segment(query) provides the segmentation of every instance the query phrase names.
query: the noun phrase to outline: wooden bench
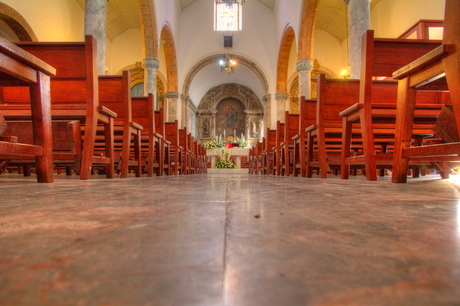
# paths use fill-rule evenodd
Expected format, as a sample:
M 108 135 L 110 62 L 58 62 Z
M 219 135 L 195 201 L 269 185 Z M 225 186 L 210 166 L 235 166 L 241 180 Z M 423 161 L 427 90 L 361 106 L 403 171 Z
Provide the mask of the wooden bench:
M 299 130 L 299 114 L 290 114 L 287 110 L 285 113 L 284 142 L 280 143 L 282 160 L 282 172 L 285 176 L 289 176 L 293 172 L 294 166 L 294 142 L 293 137 L 298 134 Z
M 164 175 L 165 167 L 165 155 L 164 136 L 157 132 L 156 123 L 156 117 L 158 117 L 158 121 L 165 121 L 160 119 L 163 114 L 163 111 L 154 111 L 154 101 L 153 94 L 149 94 L 148 96 L 142 97 L 132 97 L 133 116 L 133 120 L 143 126 L 144 129 L 141 132 L 141 150 L 143 157 L 143 162 L 144 168 L 143 172 L 147 173 L 147 177 L 152 177 L 155 170 L 156 175 L 160 176 Z M 161 126 L 161 122 L 157 125 Z
M 272 130 L 268 128 L 267 127 L 265 135 L 263 139 L 263 150 L 262 154 L 263 162 L 263 166 L 262 173 L 265 174 L 272 174 L 274 170 L 275 159 L 274 158 L 274 149 L 276 146 L 276 130 Z
M 82 140 L 82 133 L 79 121 L 75 120 L 76 121 L 52 121 L 52 129 L 53 163 L 56 168 L 65 168 L 66 175 L 71 175 L 72 171 L 72 168 L 79 169 L 81 162 Z M 33 126 L 31 121 L 9 121 L 7 130 L 3 133 L 2 137 L 16 137 L 18 142 L 26 144 L 34 144 Z M 24 176 L 31 176 L 31 167 L 35 165 L 35 161 L 27 156 L 19 156 L 14 159 L 4 164 L 4 169 L 8 166 L 14 166 L 23 167 L 23 171 Z
M 99 76 L 99 101 L 100 105 L 112 110 L 118 114 L 114 121 L 114 142 L 115 158 L 119 158 L 119 163 L 118 167 L 120 171 L 120 177 L 124 178 L 128 177 L 129 168 L 134 168 L 136 177 L 140 177 L 142 173 L 141 146 L 141 134 L 143 129 L 142 125 L 133 121 L 133 114 L 130 83 L 131 85 L 131 77 L 129 71 L 123 71 L 121 75 L 113 75 Z
M 19 157 L 26 156 L 35 158 L 37 169 L 37 182 L 49 183 L 54 181 L 53 167 L 52 139 L 50 89 L 50 77 L 56 74 L 56 70 L 52 66 L 11 43 L 0 36 L 0 86 L 15 86 L 26 88 L 28 97 L 30 112 L 30 117 L 33 123 L 33 144 L 24 144 L 16 142 L 14 138 L 9 141 L 0 141 L 0 160 L 4 166 L 5 161 Z M 0 113 L 4 114 L 4 111 L 0 109 Z
M 92 166 L 104 166 L 107 178 L 113 178 L 115 174 L 114 147 L 114 138 L 113 123 L 118 114 L 105 107 L 99 105 L 99 84 L 96 63 L 96 40 L 91 36 L 85 36 L 85 42 L 59 43 L 17 42 L 16 44 L 21 48 L 41 59 L 49 62 L 57 68 L 57 74 L 51 78 L 51 113 L 53 120 L 80 120 L 84 128 L 84 138 L 80 179 L 90 179 Z M 30 114 L 30 107 L 27 106 L 29 99 L 27 92 L 15 87 L 9 87 L 3 89 L 3 100 L 0 110 L 3 114 L 20 119 L 26 119 Z M 105 150 L 104 155 L 96 155 L 95 151 L 97 144 L 97 135 L 98 124 L 104 127 Z
M 458 132 L 460 129 L 460 84 L 460 0 L 446 0 L 445 5 L 444 32 L 442 45 L 416 59 L 411 63 L 395 71 L 392 76 L 398 80 L 398 90 L 396 124 L 396 130 L 392 181 L 396 183 L 406 182 L 409 162 L 414 159 L 422 159 L 432 161 L 437 161 L 445 163 L 449 161 L 460 162 L 460 142 L 455 142 L 421 146 L 411 146 L 410 138 L 413 130 L 413 119 L 415 115 L 416 97 L 419 91 L 427 90 L 442 91 L 449 91 Z M 444 178 L 448 176 L 449 169 L 445 169 Z
M 159 152 L 163 159 L 163 163 L 161 163 L 162 167 L 164 168 L 164 172 L 168 175 L 172 174 L 173 170 L 171 166 L 171 142 L 166 139 L 166 132 L 164 108 L 160 108 L 159 110 L 155 111 L 154 116 L 155 114 L 155 127 L 156 133 L 163 136 L 160 148 L 163 152 Z
M 178 121 L 176 120 L 173 122 L 164 122 L 165 130 L 164 134 L 166 140 L 170 143 L 169 146 L 170 155 L 169 156 L 169 166 L 171 169 L 171 174 L 176 175 L 183 174 L 183 165 L 182 161 L 183 161 L 182 157 L 184 153 L 179 141 L 179 134 Z
M 327 79 L 324 74 L 320 74 L 317 81 L 318 87 L 317 86 L 318 93 L 316 105 L 316 113 L 315 124 L 311 125 L 305 129 L 306 154 L 305 169 L 305 177 L 311 177 L 313 173 L 313 169 L 319 169 L 320 178 L 327 178 L 327 174 L 334 168 L 340 167 L 340 155 L 342 143 L 342 120 L 339 116 L 340 110 L 351 106 L 358 100 L 359 92 L 359 80 L 347 79 Z
M 281 121 L 277 121 L 276 134 L 276 143 L 274 149 L 274 161 L 275 159 L 274 165 L 274 169 L 273 174 L 280 175 L 281 175 L 282 165 L 283 158 L 282 157 L 281 153 L 282 153 L 281 149 L 281 145 L 284 141 L 284 134 L 285 124 L 280 122 Z
M 293 170 L 294 176 L 298 176 L 299 174 L 303 177 L 307 176 L 306 175 L 306 147 L 307 149 L 306 140 L 306 128 L 316 123 L 316 99 L 306 99 L 303 95 L 300 100 L 299 107 L 299 131 L 297 135 L 293 136 L 294 146 L 294 151 L 293 164 L 295 165 Z
M 390 123 L 386 126 L 388 130 L 380 137 L 389 138 L 388 143 L 394 143 L 394 122 L 397 93 L 395 83 L 389 80 L 378 83 L 375 78 L 390 77 L 395 68 L 411 62 L 413 60 L 440 45 L 440 41 L 397 39 L 388 39 L 374 38 L 374 30 L 368 30 L 363 36 L 362 43 L 361 68 L 361 76 L 359 86 L 359 97 L 354 105 L 339 114 L 343 119 L 343 142 L 341 175 L 344 179 L 348 178 L 348 170 L 350 165 L 365 165 L 366 179 L 371 180 L 377 180 L 378 158 L 381 165 L 392 166 L 387 162 L 393 158 L 387 154 L 376 155 L 375 139 L 377 136 L 375 123 Z M 353 157 L 350 151 L 350 144 L 354 139 L 352 135 L 352 129 L 357 129 L 355 134 L 363 143 L 363 148 L 361 153 L 354 152 Z M 420 104 L 440 104 L 436 96 L 420 97 Z M 427 116 L 439 113 L 440 107 L 433 106 L 430 110 L 424 105 L 424 111 Z M 431 123 L 428 119 L 427 124 Z

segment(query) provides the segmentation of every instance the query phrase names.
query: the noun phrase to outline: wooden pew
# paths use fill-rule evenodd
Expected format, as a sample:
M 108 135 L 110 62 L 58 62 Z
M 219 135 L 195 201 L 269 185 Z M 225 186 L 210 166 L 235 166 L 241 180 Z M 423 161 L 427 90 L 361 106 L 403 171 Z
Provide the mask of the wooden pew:
M 282 157 L 281 145 L 284 141 L 284 134 L 285 124 L 280 122 L 281 121 L 277 121 L 276 136 L 276 144 L 274 148 L 274 161 L 275 159 L 273 175 L 274 174 L 278 175 L 281 175 L 282 165 L 283 158 Z
M 19 157 L 26 156 L 35 158 L 37 169 L 37 182 L 49 183 L 54 181 L 53 169 L 52 142 L 52 134 L 50 106 L 50 77 L 56 74 L 56 70 L 50 65 L 11 43 L 0 36 L 0 87 L 13 86 L 28 87 L 27 93 L 28 97 L 30 112 L 30 117 L 33 123 L 33 144 L 24 144 L 16 142 L 14 138 L 9 141 L 0 141 L 0 160 L 3 166 L 10 160 Z M 4 111 L 0 109 L 0 113 L 4 114 Z
M 182 149 L 182 153 L 180 157 L 180 163 L 178 164 L 182 165 L 182 174 L 190 174 L 192 170 L 191 166 L 192 162 L 192 153 L 190 147 L 190 138 L 186 127 L 183 128 L 178 130 L 179 134 L 178 136 L 179 138 L 179 145 Z
M 171 142 L 166 138 L 166 134 L 165 117 L 164 110 L 165 109 L 161 108 L 154 112 L 155 118 L 155 129 L 156 133 L 162 136 L 160 147 L 160 168 L 164 169 L 159 171 L 162 173 L 164 172 L 167 175 L 171 175 L 173 171 L 171 164 L 171 157 L 172 153 L 171 148 Z
M 114 148 L 120 160 L 118 168 L 120 169 L 120 177 L 124 178 L 128 177 L 128 172 L 130 167 L 134 167 L 136 177 L 140 177 L 142 173 L 141 146 L 141 134 L 143 126 L 133 121 L 133 112 L 130 86 L 131 80 L 130 71 L 123 71 L 121 75 L 113 75 L 99 76 L 99 95 L 100 105 L 114 111 L 118 114 L 114 121 L 114 140 L 115 144 Z
M 451 161 L 459 161 L 460 147 L 460 142 L 444 143 L 435 145 L 417 146 L 411 147 L 410 140 L 413 128 L 413 119 L 415 114 L 416 98 L 417 91 L 430 90 L 441 91 L 445 90 L 449 91 L 457 128 L 460 132 L 460 13 L 460 0 L 446 0 L 445 5 L 444 32 L 442 45 L 430 52 L 423 55 L 407 65 L 395 71 L 393 77 L 398 80 L 398 90 L 396 123 L 395 152 L 393 161 L 394 165 L 392 179 L 396 183 L 404 183 L 407 179 L 407 171 L 410 160 L 419 159 L 444 162 Z M 444 173 L 445 178 L 449 173 Z
M 264 164 L 262 171 L 263 174 L 272 174 L 274 170 L 275 158 L 274 154 L 275 152 L 274 150 L 276 146 L 276 130 L 272 130 L 269 128 L 267 128 L 266 133 L 264 137 L 262 159 L 263 157 L 263 166 Z
M 147 177 L 152 177 L 155 170 L 157 176 L 163 176 L 165 167 L 164 148 L 164 136 L 156 132 L 156 116 L 161 117 L 162 113 L 159 110 L 155 116 L 153 94 L 149 94 L 148 96 L 142 97 L 132 97 L 133 116 L 133 120 L 143 126 L 144 128 L 141 133 L 141 150 L 144 156 L 144 168 L 143 172 L 147 173 Z
M 316 119 L 316 99 L 306 99 L 303 95 L 300 100 L 299 107 L 299 131 L 297 135 L 293 136 L 294 146 L 294 167 L 293 171 L 295 176 L 300 175 L 305 178 L 306 174 L 306 132 L 306 128 L 314 124 Z
M 362 43 L 360 88 L 359 97 L 356 104 L 342 113 L 344 134 L 343 143 L 345 147 L 343 151 L 341 173 L 342 178 L 347 178 L 349 165 L 364 163 L 367 180 L 377 180 L 377 169 L 373 125 L 373 121 L 377 121 L 381 118 L 388 119 L 388 117 L 394 118 L 396 103 L 396 89 L 390 81 L 376 86 L 375 77 L 390 77 L 394 69 L 410 62 L 419 56 L 439 46 L 440 41 L 397 39 L 388 39 L 374 38 L 374 30 L 368 30 L 363 36 Z M 351 133 L 352 126 L 362 131 L 356 135 L 363 141 L 363 153 L 350 157 L 349 145 L 352 140 Z M 388 161 L 388 155 L 379 155 L 380 159 Z M 379 117 L 377 109 L 379 107 L 381 115 Z M 425 100 L 419 104 L 426 104 Z M 437 100 L 432 103 L 437 105 Z M 377 94 L 372 91 L 378 90 Z
M 294 166 L 294 162 L 293 158 L 294 154 L 294 142 L 293 137 L 298 134 L 299 130 L 299 114 L 291 114 L 286 110 L 285 115 L 284 141 L 280 145 L 281 149 L 282 163 L 282 172 L 285 176 L 289 176 L 293 172 Z
M 262 159 L 263 153 L 263 143 L 262 141 L 260 141 L 255 144 L 254 160 L 255 167 L 254 172 L 256 174 L 261 174 L 261 173 L 263 166 L 263 157 Z
M 319 169 L 320 178 L 326 178 L 329 171 L 340 166 L 341 137 L 342 137 L 342 120 L 339 116 L 339 111 L 353 105 L 358 100 L 359 92 L 359 80 L 346 79 L 327 79 L 323 73 L 318 76 L 318 94 L 316 106 L 316 123 L 306 128 L 305 133 L 306 150 L 305 173 L 306 177 L 311 177 L 313 168 Z
M 96 40 L 91 36 L 85 36 L 85 42 L 66 43 L 16 42 L 18 46 L 37 57 L 52 64 L 57 70 L 56 76 L 51 77 L 51 113 L 53 120 L 80 120 L 84 126 L 84 138 L 80 179 L 90 179 L 92 166 L 104 166 L 107 178 L 113 178 L 115 174 L 113 126 L 117 114 L 106 107 L 99 105 L 99 89 L 96 60 Z M 24 119 L 30 116 L 30 110 L 27 106 L 29 98 L 26 91 L 10 87 L 3 90 L 3 101 L 0 110 L 5 116 L 7 111 L 9 115 Z M 105 149 L 104 156 L 94 154 L 97 143 L 96 135 L 98 124 L 104 127 L 105 134 Z
M 176 175 L 180 174 L 184 174 L 183 171 L 182 157 L 184 153 L 183 154 L 183 149 L 180 145 L 179 138 L 179 134 L 178 121 L 176 120 L 173 122 L 164 122 L 165 131 L 164 135 L 166 140 L 170 143 L 169 148 L 170 153 L 169 158 L 170 158 L 169 162 L 169 166 L 171 169 L 171 174 Z
M 65 167 L 67 176 L 72 174 L 71 168 L 80 169 L 82 145 L 82 133 L 79 121 L 75 120 L 73 121 L 52 121 L 52 131 L 53 159 L 53 163 L 56 168 Z M 12 137 L 16 137 L 18 142 L 26 144 L 34 144 L 33 126 L 31 121 L 8 121 L 8 127 L 2 136 Z M 16 166 L 24 168 L 23 172 L 24 176 L 31 176 L 30 168 L 35 166 L 35 161 L 26 156 L 19 156 L 12 160 L 5 166 Z

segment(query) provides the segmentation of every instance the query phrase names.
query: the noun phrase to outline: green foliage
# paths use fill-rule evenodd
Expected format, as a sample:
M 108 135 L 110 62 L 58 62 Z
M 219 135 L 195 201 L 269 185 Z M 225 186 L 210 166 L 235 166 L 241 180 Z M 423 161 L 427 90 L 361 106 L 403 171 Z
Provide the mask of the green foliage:
M 220 151 L 220 156 L 217 157 L 216 168 L 227 168 L 233 169 L 231 168 L 236 168 L 236 166 L 232 159 L 231 160 L 230 154 L 227 149 L 222 149 L 221 153 Z

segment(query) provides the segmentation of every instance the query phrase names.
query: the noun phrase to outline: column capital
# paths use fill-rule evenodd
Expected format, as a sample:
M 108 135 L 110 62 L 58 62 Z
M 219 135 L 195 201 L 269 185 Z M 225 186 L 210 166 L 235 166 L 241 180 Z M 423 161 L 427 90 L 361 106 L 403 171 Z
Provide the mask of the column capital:
M 160 63 L 158 59 L 154 58 L 144 58 L 143 60 L 143 64 L 144 68 L 153 68 L 158 69 L 159 67 L 159 63 Z
M 306 70 L 310 71 L 314 69 L 313 61 L 309 60 L 301 60 L 303 61 L 298 61 L 296 64 L 296 70 L 299 71 Z
M 267 101 L 271 100 L 271 94 L 268 94 L 264 95 L 262 99 L 264 100 L 262 101 Z
M 351 0 L 344 0 L 344 2 L 348 5 L 350 1 Z
M 185 94 L 180 94 L 180 96 L 182 100 L 191 101 L 190 96 Z
M 179 98 L 179 93 L 175 91 L 170 91 L 164 94 L 166 95 L 163 95 L 167 98 Z
M 289 97 L 287 93 L 276 93 L 276 100 L 284 100 L 288 98 Z

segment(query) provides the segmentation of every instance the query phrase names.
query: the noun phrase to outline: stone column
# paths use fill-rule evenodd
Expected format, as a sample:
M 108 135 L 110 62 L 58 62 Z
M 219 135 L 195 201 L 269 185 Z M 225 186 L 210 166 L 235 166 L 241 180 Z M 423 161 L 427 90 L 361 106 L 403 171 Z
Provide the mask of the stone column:
M 106 38 L 107 0 L 86 0 L 85 9 L 85 35 L 92 35 L 97 42 L 97 59 L 98 75 L 106 75 Z
M 174 122 L 177 118 L 177 102 L 179 97 L 179 93 L 175 91 L 170 91 L 165 94 L 165 105 L 166 117 L 168 122 Z
M 262 99 L 264 103 L 263 108 L 264 123 L 266 127 L 271 127 L 271 94 L 266 94 Z
M 313 61 L 309 60 L 303 60 L 296 63 L 296 69 L 298 72 L 299 78 L 298 76 L 299 90 L 299 100 L 300 102 L 300 97 L 304 96 L 307 100 L 311 98 L 311 72 L 314 68 Z
M 343 0 L 348 4 L 349 34 L 349 54 L 350 74 L 350 78 L 360 78 L 361 66 L 361 51 L 362 37 L 365 32 L 370 28 L 370 5 L 368 0 Z
M 159 67 L 159 60 L 155 58 L 144 58 L 143 62 L 144 72 L 144 95 L 148 95 L 149 93 L 153 93 L 155 103 L 157 103 L 157 96 L 156 92 L 157 88 L 157 70 Z
M 278 111 L 277 114 L 277 120 L 278 120 L 283 123 L 284 123 L 285 115 L 285 111 L 287 110 L 286 105 L 288 98 L 288 94 L 286 93 L 276 93 L 277 107 Z
M 180 95 L 181 99 L 181 110 L 182 108 L 181 117 L 181 122 L 180 127 L 183 128 L 186 126 L 188 126 L 189 116 L 189 110 L 190 96 L 183 94 Z

